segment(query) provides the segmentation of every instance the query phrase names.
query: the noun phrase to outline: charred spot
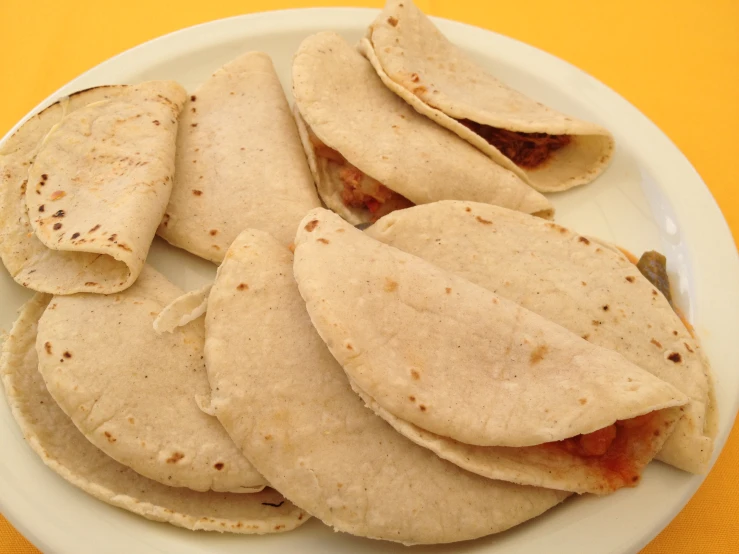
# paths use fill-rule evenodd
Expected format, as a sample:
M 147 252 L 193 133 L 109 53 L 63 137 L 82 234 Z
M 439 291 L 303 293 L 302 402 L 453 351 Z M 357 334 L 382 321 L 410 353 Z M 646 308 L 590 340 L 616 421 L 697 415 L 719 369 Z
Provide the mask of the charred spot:
M 412 396 L 412 395 L 408 397 L 409 401 L 413 402 L 417 401 L 416 400 L 415 396 Z
M 299 521 L 303 519 L 304 514 L 302 513 L 301 513 L 298 518 Z
M 421 404 L 420 403 L 419 408 L 422 412 L 424 412 L 428 409 L 427 408 L 425 405 Z
M 110 433 L 106 431 L 104 434 L 107 439 L 109 443 L 114 443 L 118 440 L 112 436 L 111 433 Z
M 96 282 L 88 281 L 89 282 L 85 282 L 85 286 L 96 286 L 97 284 Z
M 679 334 L 677 330 L 673 330 L 673 334 L 674 336 L 678 336 L 678 334 Z
M 388 17 L 387 21 L 390 26 L 395 27 L 398 25 L 398 21 L 397 18 L 390 16 L 392 17 Z
M 275 525 L 274 529 L 277 530 L 279 530 L 285 528 L 285 525 L 283 524 L 277 524 L 279 525 Z
M 598 320 L 592 320 L 592 324 L 595 326 L 603 325 L 602 324 L 603 322 Z
M 54 230 L 58 230 L 62 228 L 62 224 L 60 223 L 55 223 L 53 227 Z
M 657 340 L 653 338 L 650 341 L 650 343 L 661 349 L 662 348 L 662 344 Z
M 446 287 L 445 290 L 447 294 L 451 294 L 452 290 L 450 287 Z
M 238 291 L 248 290 L 248 284 L 244 283 L 241 283 L 236 287 Z
M 659 437 L 661 435 L 661 431 L 659 429 L 655 429 L 653 433 L 653 434 L 655 437 Z
M 194 102 L 194 101 L 198 100 L 197 99 L 196 95 L 191 95 L 190 100 Z
M 132 250 L 128 245 L 121 243 L 122 244 L 117 244 L 117 247 L 126 251 L 131 252 Z
M 385 281 L 384 290 L 387 292 L 391 292 L 395 291 L 398 287 L 398 283 L 392 279 L 386 276 Z
M 72 357 L 72 355 L 69 351 L 65 351 L 63 354 L 64 358 L 66 358 L 68 359 Z
M 196 113 L 196 108 L 194 107 L 191 108 L 191 113 Z
M 677 352 L 671 352 L 673 353 L 669 354 L 667 358 L 674 363 L 679 363 L 683 360 L 682 359 L 681 355 Z
M 488 220 L 485 219 L 479 216 L 476 216 L 476 220 L 481 223 L 487 225 L 493 224 L 492 223 L 492 221 Z
M 193 123 L 192 122 L 191 127 L 193 127 L 193 128 L 198 126 L 198 124 L 197 123 Z
M 590 244 L 590 240 L 588 238 L 581 236 L 578 239 L 578 241 L 585 244 L 585 245 L 589 245 Z
M 213 229 L 209 231 L 210 236 L 216 236 L 218 233 L 219 232 L 215 229 Z
M 603 311 L 608 311 L 609 309 L 609 305 L 603 305 L 602 308 Z
M 38 209 L 39 212 L 43 212 L 45 211 L 45 207 L 44 205 L 40 205 Z
M 635 282 L 635 277 L 633 276 L 628 276 L 625 278 L 628 282 L 633 283 Z
M 74 239 L 78 238 L 80 235 L 80 233 L 79 232 L 75 232 L 72 236 L 71 238 Z
M 102 225 L 98 224 L 96 225 L 87 232 L 90 233 L 97 231 L 101 226 Z
M 48 179 L 48 175 L 46 174 L 42 174 L 41 177 L 42 181 L 47 181 Z
M 61 218 L 65 216 L 65 211 L 61 209 L 54 213 L 52 217 L 57 218 Z
M 174 452 L 166 461 L 166 463 L 170 464 L 174 464 L 178 462 L 182 459 L 184 458 L 184 454 L 179 452 Z
M 113 233 L 115 234 L 110 235 L 107 240 L 112 242 L 116 242 L 115 241 L 117 237 L 117 234 Z
M 220 462 L 214 464 L 214 468 L 219 471 L 221 471 L 224 467 L 224 463 Z
M 687 351 L 688 350 L 690 353 L 694 353 L 694 350 L 692 349 L 688 343 L 685 342 L 683 343 Z
M 639 476 L 637 475 L 633 475 L 631 479 L 632 482 L 635 483 L 639 480 Z
M 168 225 L 168 223 L 171 217 L 170 214 L 166 213 L 165 213 L 161 224 L 162 226 L 167 227 Z
M 652 289 L 652 295 L 656 297 L 658 295 L 658 291 L 656 289 Z
M 465 211 L 469 213 L 470 211 L 471 213 L 471 209 L 470 207 L 466 207 L 465 210 Z
M 52 354 L 52 346 L 50 342 L 45 342 L 44 347 L 47 354 Z
M 304 228 L 307 232 L 312 232 L 319 223 L 318 219 L 314 219 L 306 224 Z
M 153 124 L 158 126 L 160 125 L 160 121 L 158 120 L 153 120 Z
M 193 189 L 192 193 L 196 196 L 200 196 L 204 193 L 201 190 Z
M 320 238 L 316 240 L 324 244 L 329 244 L 329 241 L 327 239 L 323 238 Z
M 545 343 L 537 346 L 530 354 L 530 362 L 532 365 L 536 364 L 542 360 L 545 356 L 548 351 L 548 347 Z
M 279 507 L 283 505 L 285 501 L 283 500 L 282 502 L 276 503 L 263 502 L 262 505 L 274 507 Z
M 411 81 L 415 83 L 418 82 L 419 82 L 420 78 L 418 74 L 416 73 L 412 73 L 410 79 L 411 77 Z

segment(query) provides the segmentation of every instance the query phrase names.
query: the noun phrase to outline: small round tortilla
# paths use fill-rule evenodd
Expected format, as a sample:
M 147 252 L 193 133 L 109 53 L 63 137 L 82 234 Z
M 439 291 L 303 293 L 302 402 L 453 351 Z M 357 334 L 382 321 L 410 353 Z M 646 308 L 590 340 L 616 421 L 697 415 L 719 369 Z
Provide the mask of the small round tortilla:
M 54 298 L 40 321 L 36 347 L 39 357 L 39 369 L 52 396 L 88 440 L 112 458 L 148 478 L 170 486 L 187 487 L 197 491 L 254 492 L 268 483 L 241 454 L 216 419 L 202 412 L 196 400 L 208 396 L 210 390 L 203 359 L 204 329 L 203 317 L 167 333 L 158 334 L 152 324 L 161 310 L 183 293 L 148 265 L 132 288 L 115 295 L 84 294 Z
M 364 406 L 350 387 L 345 375 L 313 328 L 292 275 L 292 256 L 289 250 L 264 232 L 246 230 L 233 242 L 211 291 L 206 318 L 206 364 L 213 389 L 212 406 L 225 428 L 272 485 L 295 503 L 337 530 L 367 537 L 411 544 L 441 543 L 464 540 L 499 532 L 538 515 L 565 499 L 567 493 L 489 480 L 463 470 L 405 439 Z
M 541 192 L 561 191 L 591 182 L 607 168 L 614 154 L 614 140 L 610 132 L 598 125 L 572 117 L 545 106 L 500 82 L 444 36 L 428 18 L 409 0 L 388 0 L 384 9 L 368 30 L 366 38 L 361 41 L 360 50 L 371 62 L 386 86 L 418 111 L 472 144 L 498 163 L 516 173 Z M 572 137 L 570 144 L 552 153 L 550 158 L 539 167 L 531 169 L 519 168 L 493 145 L 460 123 L 461 118 L 500 129 L 528 133 L 567 134 Z
M 0 370 L 6 396 L 13 414 L 29 445 L 47 466 L 73 485 L 102 501 L 155 521 L 165 522 L 188 529 L 251 534 L 259 534 L 289 531 L 301 525 L 309 518 L 307 514 L 287 501 L 277 492 L 268 488 L 250 495 L 209 492 L 197 492 L 182 488 L 168 487 L 147 479 L 105 455 L 85 438 L 51 397 L 39 372 L 35 345 L 38 320 L 51 299 L 48 295 L 37 294 L 21 309 L 19 317 L 3 347 Z
M 369 236 L 427 261 L 511 300 L 559 324 L 596 345 L 613 350 L 689 396 L 691 401 L 685 408 L 684 416 L 657 457 L 685 471 L 703 473 L 711 459 L 716 431 L 716 414 L 711 371 L 698 340 L 694 338 L 664 297 L 620 251 L 560 226 L 508 210 L 477 203 L 449 201 L 410 209 L 387 215 L 366 231 Z
M 385 87 L 368 61 L 336 33 L 322 32 L 305 39 L 296 53 L 292 69 L 295 104 L 306 128 L 300 133 L 308 156 L 314 158 L 311 164 L 321 197 L 328 207 L 345 217 L 347 211 L 353 214 L 352 224 L 370 221 L 372 215 L 366 210 L 345 207 L 341 199 L 341 183 L 327 178 L 327 172 L 320 165 L 307 138 L 308 127 L 325 144 L 339 152 L 347 161 L 369 176 L 416 204 L 422 204 L 444 199 L 463 199 L 490 203 L 550 218 L 554 211 L 549 201 L 510 171 L 502 167 L 452 133 L 421 115 Z
M 520 447 L 532 446 L 590 433 L 616 422 L 687 403 L 687 396 L 614 352 L 595 345 L 523 307 L 425 261 L 369 237 L 326 209 L 309 211 L 300 226 L 296 238 L 294 275 L 313 324 L 351 380 L 391 414 L 433 433 L 471 445 Z M 488 223 L 476 221 L 481 228 Z

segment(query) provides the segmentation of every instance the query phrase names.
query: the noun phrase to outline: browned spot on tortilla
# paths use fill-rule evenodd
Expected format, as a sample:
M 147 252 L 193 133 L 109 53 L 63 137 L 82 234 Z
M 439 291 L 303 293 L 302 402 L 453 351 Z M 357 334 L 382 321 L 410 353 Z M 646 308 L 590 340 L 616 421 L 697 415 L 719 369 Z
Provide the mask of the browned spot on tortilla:
M 50 342 L 45 342 L 44 347 L 47 354 L 52 354 L 52 346 Z
M 63 354 L 64 357 L 68 359 L 72 357 L 72 355 L 69 351 L 65 351 Z
M 305 225 L 304 229 L 309 232 L 312 232 L 319 223 L 319 220 L 315 219 L 309 222 Z
M 530 358 L 530 362 L 532 365 L 537 363 L 541 361 L 544 357 L 548 351 L 548 347 L 545 343 L 537 346 L 531 353 Z
M 688 343 L 685 342 L 683 343 L 685 347 L 690 353 L 694 353 L 694 351 L 690 346 Z
M 587 237 L 580 236 L 578 239 L 580 243 L 581 242 L 587 245 L 591 244 L 590 243 L 589 239 L 585 238 Z
M 210 236 L 214 236 L 218 234 L 218 231 L 215 229 L 213 229 L 209 231 Z
M 241 283 L 236 287 L 238 291 L 248 290 L 248 284 L 244 283 Z
M 467 212 L 471 212 L 471 208 L 470 207 L 466 207 L 465 210 Z
M 415 380 L 419 380 L 420 378 L 420 373 L 415 369 L 411 369 L 410 373 L 411 373 L 412 378 Z
M 662 348 L 662 344 L 658 341 L 655 339 L 653 337 L 650 341 L 652 344 L 661 349 Z
M 603 311 L 608 311 L 609 309 L 609 305 L 603 305 L 602 308 Z
M 345 231 L 345 229 L 344 228 L 340 228 L 335 231 L 338 233 L 344 233 Z
M 657 296 L 658 295 L 658 291 L 656 289 L 652 289 L 652 294 L 653 296 Z
M 386 276 L 385 281 L 384 290 L 387 292 L 391 292 L 395 291 L 398 287 L 398 283 L 390 278 Z
M 581 285 L 584 286 L 588 285 L 587 284 L 585 281 L 581 281 Z
M 294 255 L 296 247 L 296 245 L 295 244 L 291 242 L 288 246 L 288 248 Z
M 428 89 L 424 86 L 418 86 L 413 89 L 413 94 L 418 95 L 425 93 L 427 90 Z
M 628 276 L 625 279 L 629 282 L 634 284 L 635 278 L 634 276 Z
M 588 340 L 590 335 L 587 333 L 582 335 L 582 339 L 587 340 Z
M 197 99 L 196 95 L 191 95 L 190 100 L 194 102 L 194 101 L 198 100 Z
M 222 462 L 219 462 L 214 465 L 214 468 L 219 471 L 223 469 L 224 465 Z
M 43 212 L 45 211 L 45 207 L 44 205 L 40 205 L 38 209 L 39 212 Z
M 420 77 L 419 76 L 417 73 L 412 73 L 411 76 L 411 81 L 415 83 L 418 82 L 419 82 Z
M 674 336 L 678 336 L 678 334 L 679 334 L 677 330 L 673 330 L 673 334 Z
M 135 423 L 135 419 L 132 417 L 127 417 L 128 421 L 130 424 L 134 424 Z
M 599 246 L 598 248 L 596 248 L 595 252 L 598 253 L 602 252 L 602 250 Z
M 47 181 L 48 179 L 48 175 L 46 174 L 42 174 L 41 177 L 43 181 Z
M 595 326 L 598 326 L 602 324 L 602 321 L 596 320 L 592 320 L 592 324 Z
M 153 123 L 158 126 L 160 125 L 160 121 L 156 120 L 153 120 Z
M 275 530 L 279 530 L 285 527 L 285 525 L 283 524 L 279 524 L 274 527 Z
M 121 244 L 117 244 L 117 247 L 129 252 L 133 251 L 132 250 L 130 247 L 123 243 L 119 243 Z
M 421 404 L 420 403 L 419 408 L 420 410 L 424 412 L 428 409 L 427 408 L 425 405 Z
M 54 230 L 59 230 L 62 226 L 62 224 L 60 223 L 55 223 L 53 227 Z
M 191 110 L 192 113 L 196 113 L 196 108 L 194 107 L 192 107 Z
M 106 431 L 104 434 L 107 439 L 109 443 L 114 443 L 118 440 L 117 439 L 113 437 L 110 433 Z
M 270 434 L 264 436 L 264 439 L 270 441 L 268 440 L 272 440 L 273 436 Z
M 87 232 L 90 233 L 95 231 L 98 230 L 101 226 L 102 225 L 98 224 L 96 225 Z
M 671 352 L 673 353 L 669 354 L 667 358 L 674 363 L 680 363 L 682 360 L 681 355 L 677 352 Z
M 329 244 L 329 241 L 327 239 L 323 238 L 320 238 L 316 240 L 324 244 Z
M 78 238 L 80 235 L 80 233 L 79 232 L 75 232 L 72 236 L 71 238 L 74 239 Z
M 60 218 L 65 216 L 65 211 L 63 210 L 58 210 L 58 211 L 54 213 L 52 217 L 56 218 Z
M 191 127 L 197 127 L 198 125 L 197 123 L 193 123 L 192 122 Z
M 304 514 L 302 513 L 301 513 L 298 518 L 299 521 L 303 519 Z
M 166 463 L 170 464 L 174 464 L 184 458 L 184 454 L 179 452 L 174 452 L 171 457 L 166 460 Z
M 445 289 L 447 294 L 450 294 L 452 291 L 453 290 L 449 287 L 445 287 L 447 288 Z
M 579 402 L 581 405 L 585 405 L 587 403 L 587 399 L 585 398 L 581 398 L 580 397 Z
M 86 283 L 85 281 L 85 286 L 95 286 L 98 284 L 95 282 L 91 281 L 87 281 Z
M 392 27 L 396 27 L 398 23 L 398 22 L 397 18 L 390 16 L 392 17 L 388 17 L 387 21 Z
M 476 220 L 481 223 L 487 225 L 493 224 L 492 223 L 492 221 L 490 221 L 480 217 L 481 216 L 476 216 Z
M 197 196 L 201 196 L 203 193 L 201 190 L 193 189 L 193 195 Z
M 411 402 L 415 402 L 416 400 L 415 396 L 411 396 L 413 395 L 409 396 L 408 398 Z
M 66 192 L 57 190 L 53 192 L 50 197 L 52 201 L 55 201 L 62 198 L 66 196 Z
M 348 350 L 352 350 L 353 351 L 354 349 L 352 345 L 351 344 L 347 344 L 346 347 Z

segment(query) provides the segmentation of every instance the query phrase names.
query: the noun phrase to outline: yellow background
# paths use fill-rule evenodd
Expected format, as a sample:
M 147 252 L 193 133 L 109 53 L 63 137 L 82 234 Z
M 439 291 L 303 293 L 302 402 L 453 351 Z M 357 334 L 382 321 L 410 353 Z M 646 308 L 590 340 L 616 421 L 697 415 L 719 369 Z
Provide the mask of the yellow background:
M 730 225 L 736 242 L 739 237 L 739 151 L 736 138 L 739 127 L 739 0 L 517 0 L 508 2 L 484 0 L 415 0 L 419 7 L 428 13 L 481 26 L 534 45 L 576 65 L 617 91 L 653 120 L 689 158 L 708 185 Z M 206 21 L 255 11 L 312 6 L 380 6 L 383 1 L 321 0 L 181 0 L 177 2 L 158 0 L 0 0 L 0 136 L 50 93 L 79 74 L 119 52 L 160 35 Z M 716 466 L 687 507 L 643 552 L 647 554 L 739 553 L 739 428 L 735 428 Z M 0 553 L 9 554 L 36 552 L 0 515 Z

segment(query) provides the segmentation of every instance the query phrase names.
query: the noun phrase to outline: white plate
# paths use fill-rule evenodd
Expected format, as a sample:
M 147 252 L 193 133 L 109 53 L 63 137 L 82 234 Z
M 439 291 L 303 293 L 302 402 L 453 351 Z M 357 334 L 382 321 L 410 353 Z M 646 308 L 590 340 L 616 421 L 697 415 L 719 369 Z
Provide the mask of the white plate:
M 653 248 L 666 253 L 680 305 L 694 324 L 712 362 L 717 379 L 720 426 L 716 456 L 726 440 L 739 404 L 739 352 L 734 343 L 739 321 L 739 260 L 729 231 L 711 195 L 693 168 L 666 136 L 624 99 L 575 67 L 520 42 L 477 28 L 444 20 L 436 20 L 442 31 L 510 85 L 555 108 L 602 124 L 614 133 L 618 146 L 612 167 L 592 185 L 552 196 L 559 223 L 617 243 L 637 253 Z M 408 552 L 404 547 L 336 534 L 314 519 L 299 530 L 282 535 L 255 537 L 190 532 L 167 525 L 154 523 L 94 500 L 50 472 L 24 442 L 4 400 L 0 401 L 0 509 L 19 530 L 44 551 L 75 554 L 178 552 L 182 554 L 228 552 Z M 219 66 L 247 50 L 262 50 L 271 55 L 287 91 L 292 55 L 303 38 L 320 30 L 336 30 L 354 42 L 378 12 L 365 9 L 310 9 L 254 14 L 204 24 L 167 35 L 126 52 L 90 70 L 55 93 L 32 113 L 65 94 L 96 85 L 172 78 L 192 90 Z M 504 534 L 461 544 L 413 549 L 417 552 L 479 552 L 618 553 L 635 552 L 653 538 L 680 510 L 704 480 L 655 462 L 647 469 L 642 485 L 604 498 L 584 497 L 573 499 L 541 517 Z M 213 278 L 215 266 L 171 248 L 157 240 L 148 259 L 181 287 L 191 289 Z M 16 310 L 30 295 L 2 271 L 0 275 L 0 328 L 10 329 Z

